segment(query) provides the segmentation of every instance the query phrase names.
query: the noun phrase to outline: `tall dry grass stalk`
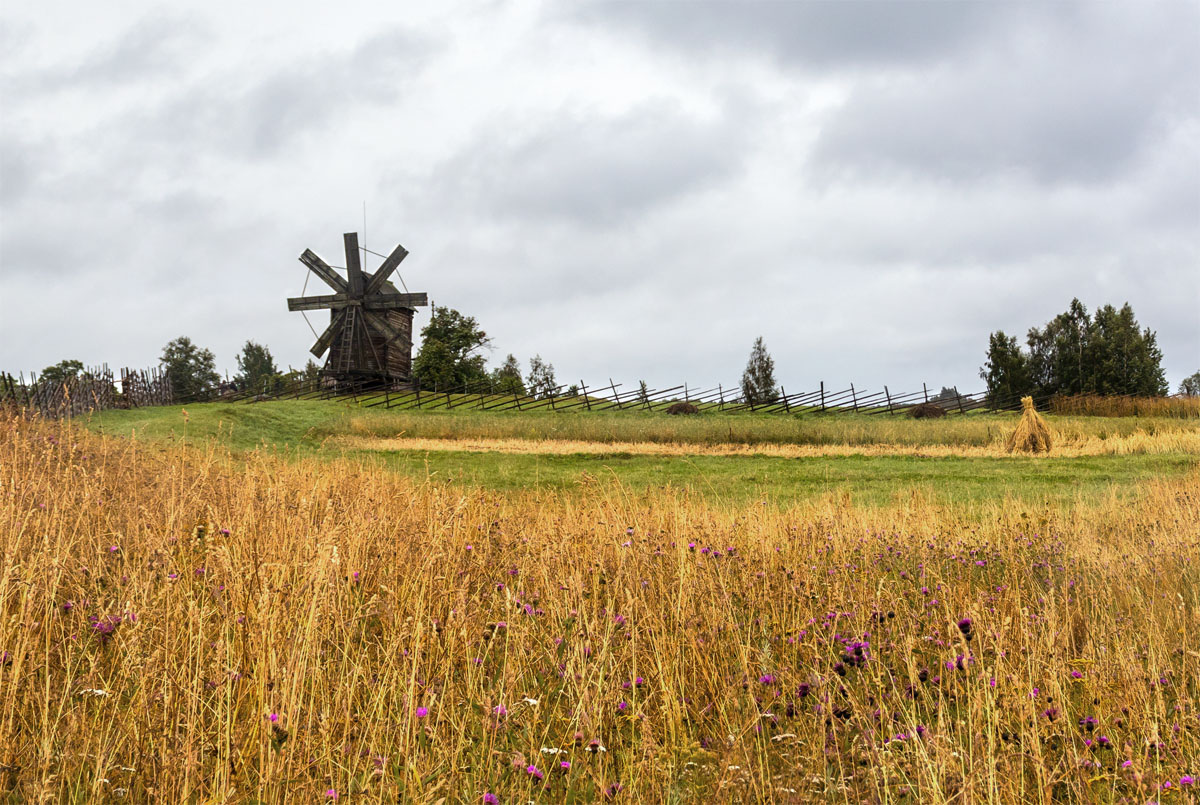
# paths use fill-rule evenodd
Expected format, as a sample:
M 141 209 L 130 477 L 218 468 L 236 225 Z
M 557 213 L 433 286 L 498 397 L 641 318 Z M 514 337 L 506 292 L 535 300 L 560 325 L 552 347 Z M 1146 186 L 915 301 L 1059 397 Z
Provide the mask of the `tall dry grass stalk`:
M 598 482 L 583 495 L 483 495 L 379 473 L 362 466 L 138 443 L 7 417 L 0 426 L 0 791 L 14 801 L 395 802 L 566 801 L 967 802 L 1146 801 L 1195 772 L 1200 661 L 1194 638 L 1200 625 L 1200 479 L 1147 485 L 1134 507 L 1118 499 L 1066 513 L 1010 506 L 967 511 L 936 507 L 919 497 L 887 511 L 859 511 L 836 499 L 781 512 L 773 507 L 723 508 L 666 489 L 641 497 Z

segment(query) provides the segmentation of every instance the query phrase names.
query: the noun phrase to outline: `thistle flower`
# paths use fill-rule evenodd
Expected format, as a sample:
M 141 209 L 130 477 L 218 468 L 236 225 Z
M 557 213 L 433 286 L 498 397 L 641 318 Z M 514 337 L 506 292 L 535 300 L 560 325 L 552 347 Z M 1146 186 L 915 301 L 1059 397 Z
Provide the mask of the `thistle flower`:
M 428 714 L 428 707 L 421 706 L 416 708 L 415 715 L 417 719 L 425 718 Z
M 499 805 L 500 801 L 498 797 L 494 794 L 489 792 L 483 795 L 483 801 L 484 805 Z
M 526 769 L 526 773 L 540 781 L 544 779 L 544 774 L 533 765 L 529 765 Z

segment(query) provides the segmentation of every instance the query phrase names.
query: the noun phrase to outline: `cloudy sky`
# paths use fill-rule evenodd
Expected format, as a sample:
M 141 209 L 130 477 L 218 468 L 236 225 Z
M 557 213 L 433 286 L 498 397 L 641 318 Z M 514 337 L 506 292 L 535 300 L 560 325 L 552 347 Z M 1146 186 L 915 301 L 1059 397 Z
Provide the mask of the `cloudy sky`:
M 763 335 L 788 390 L 828 385 L 899 389 L 942 384 L 975 390 L 990 330 L 1021 334 L 1053 317 L 1076 295 L 1089 307 L 1130 302 L 1143 325 L 1157 330 L 1171 387 L 1200 366 L 1200 2 L 563 2 L 315 3 L 4 3 L 0 8 L 0 369 L 30 371 L 64 359 L 151 366 L 168 340 L 182 334 L 213 350 L 224 371 L 248 338 L 268 345 L 281 365 L 303 365 L 314 335 L 284 301 L 303 289 L 307 272 L 296 258 L 306 247 L 343 266 L 342 232 L 365 230 L 365 246 L 386 253 L 399 241 L 412 253 L 399 270 L 407 286 L 477 318 L 494 340 L 491 363 L 538 354 L 555 365 L 560 381 L 736 384 L 755 336 Z

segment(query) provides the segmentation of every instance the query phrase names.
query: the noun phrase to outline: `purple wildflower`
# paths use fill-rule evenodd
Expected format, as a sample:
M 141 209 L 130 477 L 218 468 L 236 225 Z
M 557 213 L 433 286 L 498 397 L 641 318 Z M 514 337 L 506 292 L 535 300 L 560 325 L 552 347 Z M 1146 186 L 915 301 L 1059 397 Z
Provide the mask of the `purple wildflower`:
M 544 779 L 544 774 L 533 765 L 529 765 L 526 769 L 526 773 L 538 780 Z

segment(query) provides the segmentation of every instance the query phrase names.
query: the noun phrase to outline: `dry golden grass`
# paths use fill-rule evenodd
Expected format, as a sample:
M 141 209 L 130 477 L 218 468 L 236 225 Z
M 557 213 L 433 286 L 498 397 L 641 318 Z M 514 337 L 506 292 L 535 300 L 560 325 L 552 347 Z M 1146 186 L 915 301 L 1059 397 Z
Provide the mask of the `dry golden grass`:
M 759 443 L 755 444 L 695 444 L 652 442 L 600 442 L 558 439 L 482 438 L 402 438 L 343 437 L 330 440 L 330 445 L 346 449 L 379 452 L 395 451 L 478 452 L 560 455 L 591 455 L 620 454 L 670 456 L 699 455 L 728 456 L 768 456 L 786 458 L 863 455 L 868 456 L 959 457 L 1008 458 L 1012 453 L 998 435 L 996 443 L 985 445 L 936 444 L 922 445 L 884 443 L 856 445 L 836 444 L 799 445 Z M 1177 454 L 1200 455 L 1200 430 L 1170 430 L 1152 434 L 1139 430 L 1131 434 L 1100 437 L 1088 434 L 1075 433 L 1064 439 L 1056 439 L 1055 457 L 1072 458 L 1091 456 L 1147 454 Z
M 1200 397 L 1143 397 L 1080 395 L 1052 398 L 1050 402 L 1052 412 L 1062 415 L 1114 417 L 1169 417 L 1189 419 L 1200 418 Z
M 790 509 L 720 507 L 665 490 L 638 497 L 599 482 L 583 495 L 481 494 L 389 475 L 351 462 L 296 461 L 102 437 L 65 426 L 3 418 L 0 429 L 0 794 L 14 801 L 305 802 L 479 802 L 490 792 L 501 801 L 1032 802 L 1195 801 L 1185 780 L 1200 756 L 1196 703 L 1200 690 L 1200 478 L 1148 485 L 1135 506 L 1113 499 L 1063 512 L 1000 505 L 971 511 L 935 507 L 919 497 L 888 510 L 856 510 L 835 499 Z

